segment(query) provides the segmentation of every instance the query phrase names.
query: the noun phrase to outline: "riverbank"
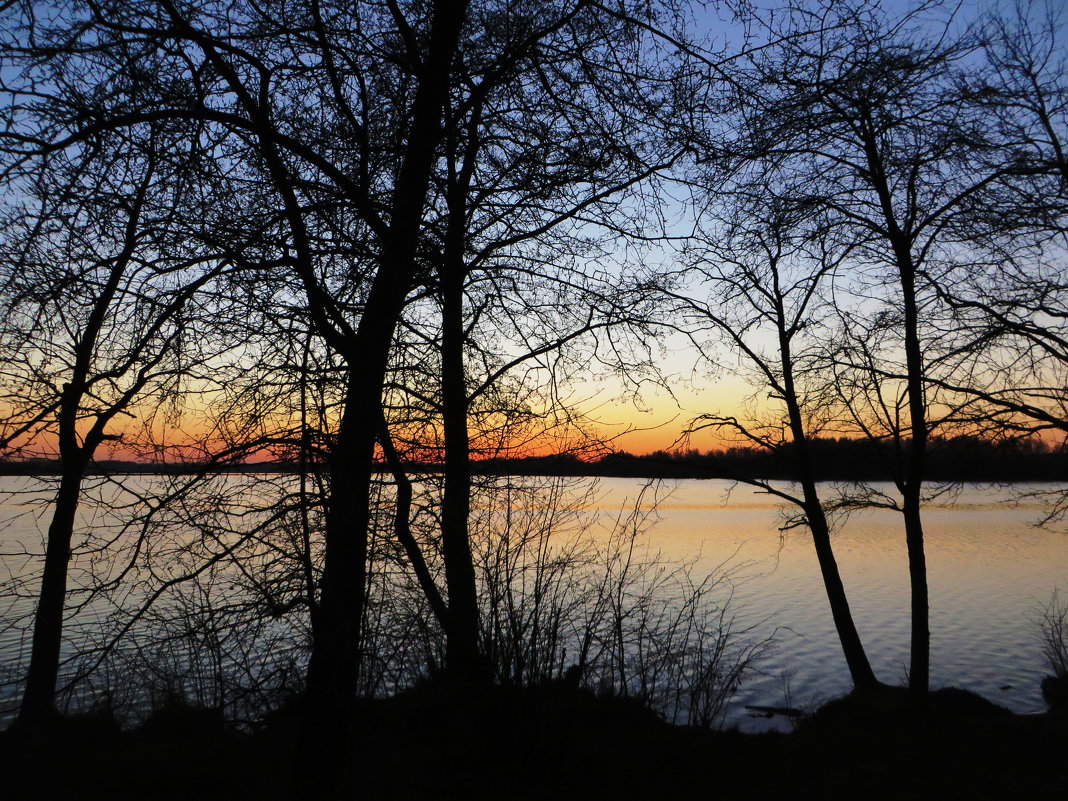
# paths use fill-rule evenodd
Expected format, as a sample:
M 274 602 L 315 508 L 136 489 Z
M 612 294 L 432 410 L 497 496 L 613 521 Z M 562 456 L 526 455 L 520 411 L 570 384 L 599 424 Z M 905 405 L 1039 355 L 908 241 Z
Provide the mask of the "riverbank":
M 348 779 L 353 799 L 500 799 L 504 801 L 543 799 L 740 799 L 1055 798 L 1068 786 L 1068 718 L 1048 714 L 1019 716 L 962 690 L 942 690 L 932 695 L 929 709 L 921 715 L 910 709 L 901 690 L 891 690 L 873 701 L 839 700 L 826 705 L 791 732 L 754 735 L 668 726 L 633 701 L 552 687 L 520 691 L 500 689 L 461 701 L 428 690 L 363 705 L 348 753 Z M 300 726 L 293 717 L 278 716 L 253 733 L 238 731 L 210 713 L 172 704 L 134 731 L 122 731 L 106 717 L 81 717 L 59 721 L 49 732 L 30 735 L 9 731 L 0 734 L 4 797 L 11 799 L 251 799 L 267 801 L 304 797 L 296 772 Z

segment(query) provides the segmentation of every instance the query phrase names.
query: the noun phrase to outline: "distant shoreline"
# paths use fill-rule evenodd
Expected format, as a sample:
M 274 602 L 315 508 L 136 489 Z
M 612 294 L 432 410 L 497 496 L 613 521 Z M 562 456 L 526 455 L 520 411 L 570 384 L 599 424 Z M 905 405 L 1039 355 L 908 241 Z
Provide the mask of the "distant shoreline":
M 472 473 L 478 475 L 550 476 L 569 477 L 610 477 L 644 479 L 796 480 L 797 473 L 788 448 L 772 454 L 739 448 L 723 451 L 674 453 L 664 452 L 638 456 L 623 452 L 610 453 L 595 460 L 583 460 L 570 454 L 506 459 L 492 458 L 472 460 Z M 1068 482 L 1068 450 L 1022 447 L 1017 443 L 992 443 L 980 440 L 961 438 L 942 442 L 931 451 L 924 479 L 934 482 L 995 483 Z M 894 460 L 889 447 L 856 440 L 821 440 L 812 444 L 815 479 L 822 481 L 894 481 Z M 148 463 L 128 461 L 102 460 L 90 464 L 87 475 L 132 475 L 263 474 L 300 473 L 301 465 L 296 462 L 222 463 Z M 36 459 L 19 461 L 0 461 L 0 476 L 39 476 L 60 475 L 61 467 L 59 460 Z M 442 463 L 412 460 L 403 464 L 408 474 L 433 474 L 443 472 Z M 377 461 L 372 467 L 377 473 L 390 474 L 390 466 Z M 309 472 L 325 472 L 326 466 L 321 464 L 310 467 Z

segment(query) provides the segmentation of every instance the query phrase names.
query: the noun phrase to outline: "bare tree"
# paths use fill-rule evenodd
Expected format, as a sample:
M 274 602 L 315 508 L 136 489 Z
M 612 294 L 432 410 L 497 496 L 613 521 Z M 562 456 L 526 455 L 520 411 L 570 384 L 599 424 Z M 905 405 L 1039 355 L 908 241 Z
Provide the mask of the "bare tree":
M 437 177 L 425 256 L 433 271 L 432 289 L 440 307 L 440 401 L 432 404 L 441 416 L 444 474 L 442 537 L 449 601 L 450 648 L 459 664 L 477 664 L 478 607 L 467 530 L 471 476 L 471 424 L 492 419 L 494 388 L 510 371 L 525 370 L 525 383 L 563 384 L 563 348 L 628 316 L 605 277 L 572 263 L 604 254 L 589 229 L 610 219 L 618 229 L 626 225 L 619 210 L 626 196 L 678 158 L 655 147 L 656 110 L 666 102 L 656 84 L 671 86 L 666 66 L 638 49 L 649 37 L 636 21 L 592 13 L 581 5 L 565 4 L 549 13 L 544 6 L 525 10 L 476 8 L 483 36 L 465 43 L 457 67 L 458 76 L 446 111 L 442 171 Z M 572 77 L 581 70 L 582 84 Z
M 909 684 L 919 699 L 927 692 L 929 668 L 928 596 L 922 515 L 928 445 L 934 425 L 956 421 L 970 401 L 946 386 L 984 341 L 961 332 L 941 294 L 969 272 L 976 252 L 991 254 L 998 246 L 999 230 L 985 231 L 975 224 L 977 209 L 1003 206 L 1014 177 L 1022 173 L 993 123 L 981 80 L 982 40 L 938 4 L 928 4 L 891 18 L 875 4 L 808 4 L 790 9 L 785 26 L 770 33 L 780 43 L 758 52 L 740 83 L 751 146 L 747 149 L 773 176 L 783 175 L 802 190 L 802 199 L 828 214 L 828 231 L 851 250 L 851 283 L 839 282 L 837 300 L 845 336 L 838 354 L 838 385 L 854 425 L 865 434 L 895 443 L 898 454 L 891 468 L 900 500 L 882 496 L 881 501 L 902 511 L 912 587 L 912 655 Z
M 1051 5 L 1020 3 L 984 21 L 982 44 L 986 68 L 976 77 L 977 95 L 996 137 L 995 144 L 1008 167 L 998 179 L 999 192 L 980 197 L 970 210 L 969 224 L 986 234 L 984 242 L 997 247 L 971 248 L 973 275 L 938 288 L 944 301 L 956 311 L 956 324 L 974 339 L 992 346 L 977 350 L 968 372 L 938 385 L 976 398 L 977 415 L 994 428 L 1016 434 L 1068 431 L 1068 399 L 1064 392 L 1068 352 L 1068 281 L 1062 257 L 1068 210 L 1068 162 L 1065 155 L 1068 132 L 1068 66 L 1058 46 L 1064 23 Z
M 265 181 L 287 231 L 285 261 L 297 277 L 318 336 L 345 361 L 346 373 L 343 407 L 329 458 L 331 488 L 308 683 L 311 704 L 333 720 L 344 719 L 359 670 L 359 630 L 364 594 L 375 428 L 365 424 L 378 416 L 393 332 L 416 273 L 415 253 L 435 151 L 441 136 L 441 116 L 466 3 L 442 0 L 429 8 L 392 6 L 354 9 L 342 4 L 282 2 L 243 8 L 232 18 L 218 15 L 212 4 L 180 5 L 167 2 L 93 4 L 24 29 L 61 43 L 52 49 L 38 38 L 12 47 L 51 71 L 54 90 L 9 112 L 19 122 L 6 138 L 16 157 L 27 151 L 53 152 L 101 130 L 128 129 L 147 120 L 190 120 L 230 170 L 227 179 Z M 353 277 L 362 283 L 359 313 L 355 320 L 319 268 L 311 223 L 315 207 L 340 208 L 351 214 L 360 232 L 373 239 L 371 271 Z
M 160 160 L 165 138 L 151 131 L 144 149 L 125 141 L 89 141 L 83 154 L 48 158 L 31 180 L 22 181 L 20 198 L 10 209 L 4 240 L 3 327 L 0 331 L 7 359 L 0 375 L 5 410 L 2 445 L 10 455 L 58 455 L 61 475 L 50 522 L 29 667 L 19 720 L 22 725 L 41 723 L 53 712 L 69 560 L 83 478 L 100 446 L 111 442 L 132 455 L 159 435 L 157 414 L 179 405 L 184 392 L 208 390 L 205 362 L 218 356 L 226 342 L 206 338 L 202 314 L 212 303 L 207 292 L 226 264 L 209 252 L 188 248 L 182 238 L 182 212 L 188 208 L 187 189 Z
M 811 448 L 813 439 L 833 429 L 837 402 L 827 385 L 829 370 L 822 341 L 836 317 L 828 305 L 829 286 L 850 254 L 850 248 L 830 241 L 821 209 L 793 196 L 791 188 L 773 187 L 758 179 L 737 189 L 734 206 L 722 220 L 706 219 L 690 246 L 688 271 L 693 279 L 685 283 L 682 292 L 670 291 L 685 322 L 680 325 L 720 370 L 732 369 L 731 360 L 715 356 L 715 343 L 723 342 L 763 398 L 753 419 L 710 413 L 695 419 L 692 430 L 712 427 L 741 438 L 746 444 L 786 458 L 800 492 L 748 476 L 741 479 L 794 506 L 800 513 L 799 519 L 788 519 L 786 527 L 805 526 L 811 534 L 830 607 L 853 683 L 857 691 L 871 691 L 878 683 L 854 623 L 831 543 L 831 527 L 820 492 Z M 723 196 L 714 201 L 718 209 L 731 203 Z M 700 331 L 715 338 L 707 345 L 700 341 Z M 707 292 L 707 299 L 698 299 L 697 291 Z
M 4 148 L 13 171 L 30 155 L 60 152 L 104 131 L 131 130 L 149 121 L 190 124 L 189 137 L 213 153 L 218 175 L 237 197 L 258 197 L 275 212 L 271 234 L 280 245 L 268 261 L 295 277 L 318 342 L 337 355 L 344 383 L 328 455 L 329 481 L 323 566 L 312 616 L 313 641 L 307 688 L 313 705 L 333 720 L 343 720 L 358 678 L 376 438 L 382 437 L 378 421 L 394 337 L 410 294 L 425 282 L 420 254 L 429 190 L 445 134 L 442 121 L 451 86 L 470 112 L 479 80 L 497 88 L 525 74 L 526 90 L 545 96 L 548 122 L 555 106 L 563 135 L 597 94 L 584 92 L 580 78 L 600 58 L 611 72 L 620 53 L 597 39 L 606 29 L 626 27 L 629 17 L 582 2 L 542 11 L 544 23 L 511 32 L 511 20 L 535 20 L 489 3 L 480 9 L 479 23 L 467 22 L 466 2 L 351 6 L 324 2 L 274 2 L 223 13 L 211 4 L 145 2 L 79 4 L 54 17 L 38 17 L 33 7 L 9 32 L 7 54 L 27 69 L 25 81 L 12 87 Z M 542 220 L 519 238 L 536 236 L 540 228 L 589 204 L 580 202 L 562 215 L 529 195 L 527 208 Z M 470 53 L 472 85 L 457 82 L 460 52 Z M 489 20 L 505 35 L 480 42 L 480 24 Z M 471 596 L 470 582 L 464 576 L 456 582 L 456 604 Z M 538 71 L 558 46 L 557 68 Z M 538 165 L 537 155 L 519 154 L 528 168 Z M 263 273 L 263 281 L 273 282 L 276 271 Z M 601 199 L 594 188 L 589 203 Z

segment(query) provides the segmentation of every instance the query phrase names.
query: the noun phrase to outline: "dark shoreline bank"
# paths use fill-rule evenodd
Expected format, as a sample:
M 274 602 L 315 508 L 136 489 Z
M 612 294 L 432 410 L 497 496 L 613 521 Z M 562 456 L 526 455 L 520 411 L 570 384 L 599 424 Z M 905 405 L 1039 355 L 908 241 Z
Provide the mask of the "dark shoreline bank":
M 746 734 L 667 726 L 631 699 L 597 698 L 591 693 L 545 687 L 520 690 L 500 688 L 460 699 L 425 689 L 362 705 L 349 751 L 352 799 L 591 799 L 728 798 L 732 799 L 1055 798 L 1068 786 L 1068 718 L 1050 714 L 1018 716 L 963 690 L 934 692 L 926 715 L 910 712 L 902 689 L 892 688 L 875 700 L 840 699 L 825 706 L 788 734 Z M 268 801 L 303 797 L 294 770 L 300 727 L 296 718 L 277 714 L 252 735 L 228 728 L 217 714 L 178 706 L 163 709 L 136 731 L 121 731 L 105 717 L 81 716 L 60 721 L 51 732 L 32 735 L 9 731 L 0 734 L 7 799 L 252 799 Z

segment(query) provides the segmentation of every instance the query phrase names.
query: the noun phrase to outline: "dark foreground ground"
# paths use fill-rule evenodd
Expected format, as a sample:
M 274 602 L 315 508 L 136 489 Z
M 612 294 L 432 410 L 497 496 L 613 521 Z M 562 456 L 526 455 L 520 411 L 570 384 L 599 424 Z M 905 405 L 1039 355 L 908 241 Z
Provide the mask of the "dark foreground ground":
M 888 690 L 875 699 L 833 701 L 787 734 L 748 735 L 667 726 L 631 702 L 554 688 L 522 691 L 499 690 L 462 701 L 426 690 L 361 708 L 345 762 L 352 799 L 427 799 L 679 799 L 1068 799 L 1068 718 L 1062 715 L 1017 716 L 963 691 L 947 689 L 933 695 L 926 715 L 910 711 L 901 690 Z M 68 719 L 39 734 L 0 732 L 0 799 L 22 799 L 313 799 L 320 795 L 299 778 L 299 723 L 282 715 L 254 734 L 233 731 L 209 713 L 172 705 L 136 731 L 123 731 L 101 718 Z

